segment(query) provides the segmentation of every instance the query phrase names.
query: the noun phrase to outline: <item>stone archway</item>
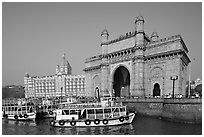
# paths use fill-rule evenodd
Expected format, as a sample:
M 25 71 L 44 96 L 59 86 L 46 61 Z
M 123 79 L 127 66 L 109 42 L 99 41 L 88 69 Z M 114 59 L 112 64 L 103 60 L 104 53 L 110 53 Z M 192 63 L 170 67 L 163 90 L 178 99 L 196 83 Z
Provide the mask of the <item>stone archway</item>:
M 130 94 L 130 74 L 128 70 L 128 69 L 123 66 L 119 66 L 121 67 L 118 67 L 115 71 L 113 78 L 113 87 L 114 93 L 112 94 L 116 97 L 128 97 Z
M 100 78 L 97 74 L 95 77 L 94 75 L 93 82 L 93 90 L 95 91 L 94 94 L 95 97 L 99 98 L 100 94 Z
M 160 96 L 164 95 L 164 89 L 163 91 L 164 85 L 164 70 L 160 67 L 157 66 L 153 68 L 150 72 L 150 84 L 151 82 L 150 86 L 151 86 L 150 92 L 152 93 L 149 93 L 155 97 L 156 96 Z
M 155 82 L 153 92 L 153 97 L 158 96 L 162 95 L 161 94 L 160 86 L 157 82 L 156 84 Z

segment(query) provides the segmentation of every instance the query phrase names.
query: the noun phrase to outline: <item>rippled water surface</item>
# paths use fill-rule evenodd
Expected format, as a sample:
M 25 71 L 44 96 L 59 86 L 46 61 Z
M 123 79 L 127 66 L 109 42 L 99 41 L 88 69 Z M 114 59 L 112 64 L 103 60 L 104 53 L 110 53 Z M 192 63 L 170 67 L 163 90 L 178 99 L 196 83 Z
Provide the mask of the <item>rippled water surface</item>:
M 202 133 L 202 125 L 200 124 L 188 124 L 176 123 L 163 120 L 155 118 L 137 115 L 132 124 L 118 126 L 100 127 L 82 127 L 66 128 L 54 127 L 50 126 L 49 121 L 52 119 L 47 119 L 39 120 L 34 122 L 30 121 L 22 121 L 2 120 L 2 134 L 5 135 L 127 135 L 180 135 L 201 135 Z

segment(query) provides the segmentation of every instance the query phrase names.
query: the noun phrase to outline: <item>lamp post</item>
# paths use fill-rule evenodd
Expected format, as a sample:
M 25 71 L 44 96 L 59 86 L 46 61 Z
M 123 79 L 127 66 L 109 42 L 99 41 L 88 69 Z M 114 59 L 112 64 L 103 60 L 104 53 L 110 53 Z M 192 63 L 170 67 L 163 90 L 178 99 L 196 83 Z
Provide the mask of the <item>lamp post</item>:
M 61 86 L 61 99 L 62 97 L 62 90 L 63 88 Z
M 62 86 L 61 88 L 61 92 L 60 103 L 61 105 L 62 99 Z
M 178 76 L 171 76 L 171 80 L 173 80 L 173 85 L 172 98 L 174 98 L 174 92 L 175 80 L 179 79 L 178 78 Z

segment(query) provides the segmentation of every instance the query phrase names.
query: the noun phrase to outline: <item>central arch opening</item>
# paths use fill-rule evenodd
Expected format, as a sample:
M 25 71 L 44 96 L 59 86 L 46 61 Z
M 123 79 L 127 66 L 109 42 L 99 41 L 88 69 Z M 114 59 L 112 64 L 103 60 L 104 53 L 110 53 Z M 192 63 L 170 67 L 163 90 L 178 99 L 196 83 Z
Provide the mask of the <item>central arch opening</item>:
M 160 96 L 160 86 L 157 82 L 155 85 L 154 83 L 153 96 L 153 97 L 158 96 Z
M 129 97 L 130 93 L 130 74 L 129 72 L 125 67 L 121 66 L 119 67 L 118 67 L 115 71 L 113 79 L 113 83 L 114 95 L 116 97 Z

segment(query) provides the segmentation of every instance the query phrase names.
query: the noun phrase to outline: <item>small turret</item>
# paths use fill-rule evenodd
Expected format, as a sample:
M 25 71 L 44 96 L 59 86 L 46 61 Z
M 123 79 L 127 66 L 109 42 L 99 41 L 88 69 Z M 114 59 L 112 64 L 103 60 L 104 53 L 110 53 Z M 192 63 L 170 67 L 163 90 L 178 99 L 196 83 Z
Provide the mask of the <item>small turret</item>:
M 140 14 L 136 19 L 135 23 L 135 27 L 136 35 L 135 34 L 136 40 L 136 44 L 135 42 L 136 46 L 140 46 L 140 47 L 144 46 L 144 19 Z
M 136 31 L 137 33 L 142 32 L 143 34 L 144 30 L 144 18 L 140 15 L 136 18 L 135 23 Z
M 106 28 L 102 31 L 101 36 L 101 43 L 104 43 L 108 41 L 108 38 L 109 34 Z
M 60 73 L 59 72 L 59 65 L 57 65 L 56 68 L 56 74 Z
M 27 77 L 28 79 L 29 75 L 26 71 L 25 77 Z
M 159 37 L 157 33 L 158 32 L 153 32 L 151 36 L 152 41 L 157 41 Z

